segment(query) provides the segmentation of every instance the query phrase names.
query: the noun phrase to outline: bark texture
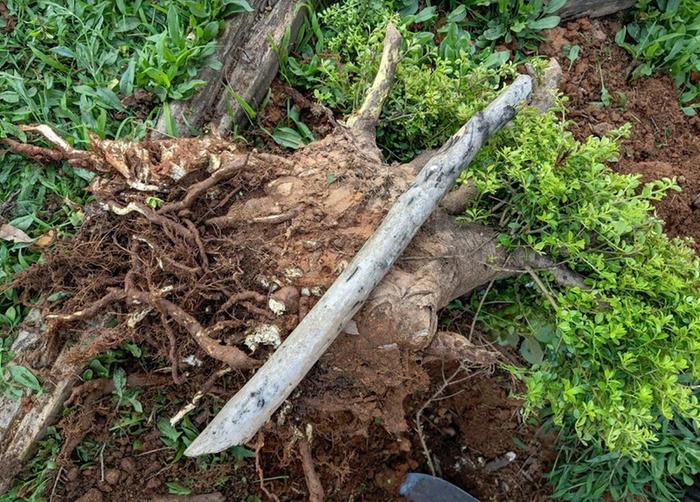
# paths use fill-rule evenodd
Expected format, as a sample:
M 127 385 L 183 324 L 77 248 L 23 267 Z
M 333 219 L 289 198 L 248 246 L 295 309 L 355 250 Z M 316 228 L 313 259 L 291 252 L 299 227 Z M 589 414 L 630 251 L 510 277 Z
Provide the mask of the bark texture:
M 254 11 L 237 15 L 227 21 L 225 30 L 219 41 L 219 47 L 212 58 L 223 65 L 220 70 L 204 69 L 197 78 L 208 82 L 191 100 L 170 103 L 170 112 L 176 128 L 175 135 L 182 137 L 194 135 L 205 129 L 224 137 L 236 126 L 244 126 L 247 120 L 245 112 L 237 100 L 236 95 L 254 108 L 258 107 L 278 70 L 279 63 L 274 48 L 281 44 L 286 32 L 290 32 L 290 41 L 294 39 L 304 15 L 304 9 L 298 0 L 251 0 L 250 4 Z M 157 138 L 168 135 L 168 127 L 162 115 L 159 119 L 153 138 Z
M 565 20 L 587 16 L 595 18 L 611 14 L 632 7 L 636 0 L 567 0 L 566 4 L 556 13 Z

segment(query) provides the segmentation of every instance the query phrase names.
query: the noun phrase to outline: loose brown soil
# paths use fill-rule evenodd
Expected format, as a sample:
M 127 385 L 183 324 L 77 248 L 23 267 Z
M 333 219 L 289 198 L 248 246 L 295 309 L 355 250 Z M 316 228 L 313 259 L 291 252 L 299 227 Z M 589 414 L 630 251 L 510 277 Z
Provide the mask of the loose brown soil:
M 620 16 L 593 21 L 582 19 L 552 30 L 549 36 L 550 42 L 541 48 L 542 53 L 555 57 L 561 62 L 564 72 L 560 88 L 568 97 L 568 118 L 573 121 L 572 130 L 579 140 L 592 134 L 600 136 L 626 123 L 630 123 L 632 127 L 631 137 L 623 142 L 620 162 L 611 166 L 620 173 L 640 173 L 644 182 L 667 177 L 675 177 L 683 192 L 672 192 L 657 204 L 658 215 L 665 221 L 665 230 L 671 236 L 691 236 L 695 241 L 695 249 L 700 251 L 700 139 L 700 116 L 690 117 L 681 112 L 677 97 L 677 89 L 669 76 L 661 75 L 632 80 L 631 74 L 637 64 L 614 41 L 615 35 L 622 25 Z M 580 45 L 580 57 L 569 67 L 569 61 L 564 57 L 563 48 L 567 45 Z M 600 106 L 603 84 L 610 95 L 611 106 Z

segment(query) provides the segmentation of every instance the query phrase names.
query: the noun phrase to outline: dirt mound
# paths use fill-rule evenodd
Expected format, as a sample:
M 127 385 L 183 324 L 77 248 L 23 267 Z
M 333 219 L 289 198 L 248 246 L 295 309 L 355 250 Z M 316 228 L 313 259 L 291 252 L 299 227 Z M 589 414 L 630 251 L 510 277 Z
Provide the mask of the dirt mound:
M 672 192 L 657 204 L 658 215 L 665 221 L 665 231 L 672 236 L 691 236 L 695 241 L 695 249 L 700 251 L 700 131 L 700 117 L 688 117 L 679 107 L 677 90 L 670 76 L 658 74 L 651 77 L 632 80 L 631 74 L 637 64 L 614 41 L 615 35 L 622 25 L 619 16 L 602 20 L 590 21 L 586 19 L 574 21 L 549 32 L 550 42 L 541 47 L 541 52 L 561 60 L 564 73 L 560 88 L 568 97 L 568 118 L 573 121 L 571 128 L 577 138 L 582 139 L 592 134 L 602 135 L 628 121 L 632 126 L 632 137 L 622 142 L 622 156 L 619 163 L 612 165 L 613 169 L 623 173 L 639 173 L 645 181 L 675 176 L 683 192 Z M 570 65 L 564 54 L 564 47 L 575 45 L 580 46 L 580 56 Z

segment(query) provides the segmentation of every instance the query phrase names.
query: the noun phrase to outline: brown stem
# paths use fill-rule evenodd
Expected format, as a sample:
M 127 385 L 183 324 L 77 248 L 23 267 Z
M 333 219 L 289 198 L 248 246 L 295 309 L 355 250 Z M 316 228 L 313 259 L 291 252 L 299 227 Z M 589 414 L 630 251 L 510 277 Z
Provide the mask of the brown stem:
M 309 494 L 309 502 L 324 502 L 325 493 L 319 477 L 316 471 L 314 462 L 308 440 L 302 439 L 299 443 L 299 450 L 302 462 L 302 465 Z
M 125 298 L 125 293 L 120 290 L 110 288 L 107 294 L 85 309 L 68 314 L 50 314 L 46 316 L 46 320 L 52 320 L 68 322 L 93 317 L 110 304 Z
M 236 347 L 225 345 L 216 340 L 209 337 L 209 330 L 202 327 L 196 319 L 175 304 L 155 294 L 134 290 L 130 290 L 126 292 L 130 300 L 150 305 L 157 309 L 164 311 L 179 324 L 187 330 L 201 348 L 211 357 L 238 369 L 249 369 L 259 366 L 258 361 L 249 357 L 241 350 Z

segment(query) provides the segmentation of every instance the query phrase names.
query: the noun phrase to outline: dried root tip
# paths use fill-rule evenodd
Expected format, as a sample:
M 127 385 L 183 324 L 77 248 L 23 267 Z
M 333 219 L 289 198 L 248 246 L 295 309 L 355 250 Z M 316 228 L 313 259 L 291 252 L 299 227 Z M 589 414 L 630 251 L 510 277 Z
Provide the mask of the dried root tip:
M 322 502 L 325 498 L 325 493 L 319 477 L 316 471 L 314 462 L 311 451 L 310 445 L 308 439 L 302 439 L 299 443 L 299 452 L 301 457 L 303 469 L 308 490 L 309 490 L 309 502 Z
M 93 317 L 112 303 L 116 302 L 125 298 L 125 294 L 123 291 L 114 289 L 109 291 L 106 295 L 85 309 L 68 314 L 51 314 L 46 316 L 46 320 L 69 322 Z
M 175 212 L 190 208 L 195 200 L 201 195 L 214 186 L 238 174 L 241 170 L 248 162 L 250 154 L 244 157 L 236 160 L 229 166 L 218 169 L 208 178 L 200 182 L 194 184 L 190 186 L 185 196 L 182 200 L 165 205 L 159 212 L 162 213 Z

